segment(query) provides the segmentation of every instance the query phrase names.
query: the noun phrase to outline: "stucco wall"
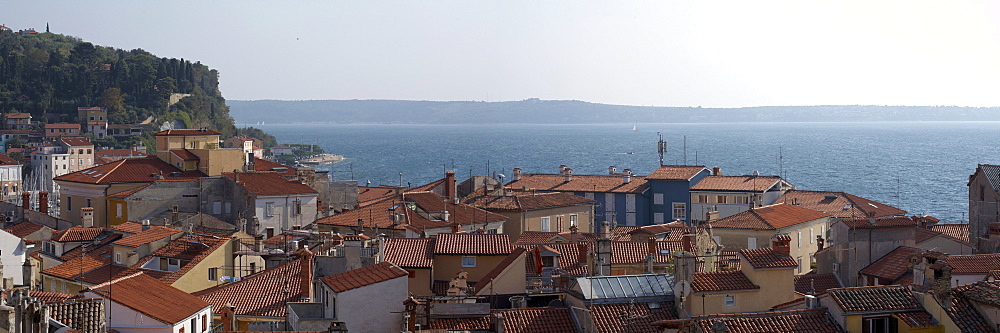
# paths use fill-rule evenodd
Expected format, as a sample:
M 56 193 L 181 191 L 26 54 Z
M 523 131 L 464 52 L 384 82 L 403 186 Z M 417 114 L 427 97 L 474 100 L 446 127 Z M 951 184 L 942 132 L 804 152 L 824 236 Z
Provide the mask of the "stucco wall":
M 337 295 L 336 313 L 336 319 L 344 322 L 349 330 L 353 332 L 393 332 L 402 330 L 402 313 L 405 309 L 403 302 L 408 298 L 406 277 L 401 277 L 346 291 Z
M 171 284 L 173 287 L 189 293 L 198 291 L 222 284 L 217 280 L 209 280 L 209 268 L 218 268 L 217 273 L 217 277 L 226 276 L 233 276 L 233 261 L 232 240 L 227 240 L 226 242 L 198 263 L 184 275 Z
M 2 273 L 3 277 L 13 277 L 14 284 L 23 284 L 22 266 L 26 257 L 26 245 L 23 240 L 5 231 L 0 230 L 0 261 L 3 265 L 3 269 Z
M 501 262 L 507 255 L 485 256 L 476 256 L 476 267 L 462 267 L 462 255 L 434 255 L 434 280 L 450 281 L 459 271 L 464 271 L 468 272 L 468 281 L 477 282 Z

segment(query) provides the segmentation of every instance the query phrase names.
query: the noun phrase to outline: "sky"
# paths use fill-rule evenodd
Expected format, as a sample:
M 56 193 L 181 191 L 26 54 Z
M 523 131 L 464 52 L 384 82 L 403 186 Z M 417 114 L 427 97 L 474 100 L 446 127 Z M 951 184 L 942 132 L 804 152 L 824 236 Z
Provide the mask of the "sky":
M 92 43 L 126 49 L 140 48 L 162 57 L 175 57 L 201 62 L 220 71 L 222 95 L 231 100 L 262 100 L 370 99 L 511 101 L 533 98 L 633 105 L 727 107 L 790 105 L 924 105 L 1000 106 L 1000 3 L 977 1 L 559 1 L 325 1 L 147 0 L 70 1 L 0 0 L 0 23 L 15 30 L 30 28 L 75 36 Z

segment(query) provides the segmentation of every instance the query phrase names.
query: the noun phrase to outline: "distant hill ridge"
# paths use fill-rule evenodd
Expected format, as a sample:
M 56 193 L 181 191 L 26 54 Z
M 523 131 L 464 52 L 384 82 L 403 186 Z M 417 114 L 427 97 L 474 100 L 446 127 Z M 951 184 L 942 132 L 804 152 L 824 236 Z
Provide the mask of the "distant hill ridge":
M 892 121 L 1000 121 L 1000 107 L 916 106 L 839 105 L 819 106 L 772 106 L 727 108 L 625 106 L 574 101 L 529 99 L 520 101 L 496 102 L 454 101 L 360 100 L 316 100 L 294 101 L 266 100 L 247 101 L 227 100 L 237 124 L 326 123 L 442 124 L 528 123 L 541 124 L 634 123 L 788 122 L 869 122 Z

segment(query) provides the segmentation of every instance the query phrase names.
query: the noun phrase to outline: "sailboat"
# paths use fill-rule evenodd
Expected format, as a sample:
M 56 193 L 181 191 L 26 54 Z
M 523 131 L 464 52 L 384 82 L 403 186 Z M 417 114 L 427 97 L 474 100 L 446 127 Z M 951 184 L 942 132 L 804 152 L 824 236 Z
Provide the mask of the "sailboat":
M 632 131 L 635 132 L 637 131 L 637 124 L 636 122 L 633 126 Z

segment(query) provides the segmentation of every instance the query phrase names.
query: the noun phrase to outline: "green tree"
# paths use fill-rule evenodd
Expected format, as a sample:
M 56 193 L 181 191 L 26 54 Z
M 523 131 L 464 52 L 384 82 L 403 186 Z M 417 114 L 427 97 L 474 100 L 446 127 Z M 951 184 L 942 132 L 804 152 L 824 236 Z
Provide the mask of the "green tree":
M 100 101 L 99 105 L 107 109 L 108 109 L 109 113 L 114 112 L 122 112 L 125 108 L 124 99 L 119 88 L 107 88 L 102 92 Z

